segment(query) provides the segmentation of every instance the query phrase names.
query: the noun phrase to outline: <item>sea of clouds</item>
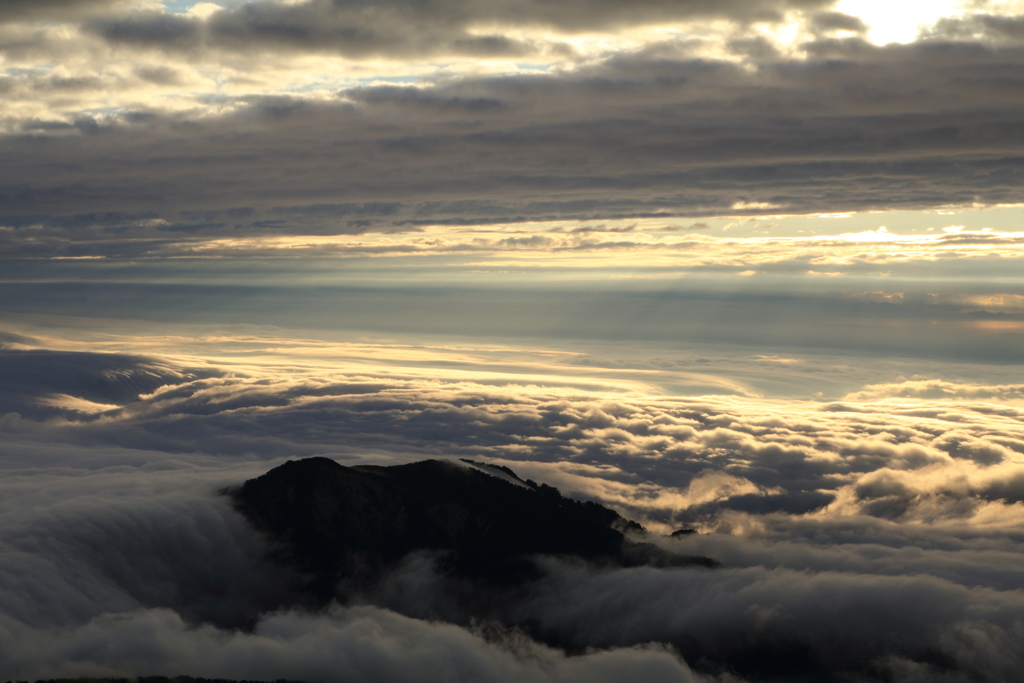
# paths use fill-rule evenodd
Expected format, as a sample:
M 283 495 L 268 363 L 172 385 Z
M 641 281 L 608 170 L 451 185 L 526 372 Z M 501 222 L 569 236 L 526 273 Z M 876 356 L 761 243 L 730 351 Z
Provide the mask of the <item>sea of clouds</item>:
M 28 349 L 12 336 L 0 356 L 3 374 L 0 467 L 0 672 L 8 678 L 153 674 L 344 681 L 375 680 L 703 680 L 1010 680 L 1024 662 L 1024 426 L 1019 385 L 972 385 L 922 381 L 869 386 L 841 401 L 817 402 L 739 397 L 655 397 L 548 386 L 300 371 L 267 365 L 262 373 L 141 356 Z M 602 569 L 544 557 L 545 578 L 513 604 L 478 615 L 448 597 L 458 586 L 435 572 L 429 556 L 410 557 L 373 595 L 323 612 L 303 609 L 286 571 L 266 560 L 267 545 L 218 491 L 258 475 L 287 459 L 319 454 L 350 464 L 465 457 L 508 465 L 521 476 L 556 485 L 567 495 L 599 501 L 648 526 L 649 539 L 679 553 L 712 557 L 721 567 Z M 662 535 L 682 526 L 701 532 L 672 540 Z

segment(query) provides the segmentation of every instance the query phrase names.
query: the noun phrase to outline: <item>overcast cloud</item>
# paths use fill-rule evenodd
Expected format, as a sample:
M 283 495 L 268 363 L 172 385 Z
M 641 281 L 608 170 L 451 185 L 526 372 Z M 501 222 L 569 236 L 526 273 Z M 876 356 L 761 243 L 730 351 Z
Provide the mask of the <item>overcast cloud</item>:
M 951 43 L 879 48 L 856 42 L 819 44 L 807 61 L 767 63 L 752 72 L 737 64 L 694 59 L 669 44 L 653 59 L 627 54 L 575 73 L 472 79 L 429 87 L 377 86 L 340 91 L 333 101 L 310 101 L 291 95 L 235 101 L 232 114 L 190 121 L 153 111 L 136 117 L 137 123 L 80 118 L 63 125 L 72 135 L 43 135 L 27 130 L 0 140 L 6 163 L 0 182 L 6 226 L 24 230 L 38 224 L 73 229 L 184 230 L 203 235 L 231 234 L 238 228 L 265 233 L 342 233 L 453 221 L 495 221 L 721 214 L 744 205 L 803 213 L 1017 201 L 1020 187 L 1019 65 L 1020 49 L 990 50 Z
M 773 3 L 665 3 L 576 5 L 467 3 L 353 5 L 315 1 L 300 3 L 246 2 L 209 13 L 174 14 L 156 6 L 136 14 L 100 13 L 69 34 L 24 22 L 6 30 L 3 120 L 0 224 L 20 231 L 38 225 L 126 237 L 183 231 L 196 235 L 347 233 L 431 223 L 720 214 L 774 209 L 797 213 L 1017 202 L 1020 185 L 1020 46 L 1013 15 L 972 14 L 938 25 L 917 43 L 876 46 L 864 41 L 859 19 L 834 12 L 788 15 Z M 508 28 L 506 15 L 525 28 L 538 21 L 558 31 L 623 32 L 626 26 L 714 15 L 743 20 L 731 28 L 682 30 L 629 38 L 618 51 L 584 41 L 572 47 Z M 413 55 L 443 44 L 471 55 L 512 59 L 494 75 L 481 74 L 459 58 L 447 72 Z M 798 43 L 783 46 L 770 27 L 784 15 L 806 30 Z M 354 61 L 296 55 L 310 49 L 349 52 Z M 496 21 L 501 33 L 451 33 Z M 255 61 L 230 50 L 263 50 Z M 208 53 L 209 45 L 224 45 L 226 57 Z M 177 51 L 174 60 L 151 51 Z

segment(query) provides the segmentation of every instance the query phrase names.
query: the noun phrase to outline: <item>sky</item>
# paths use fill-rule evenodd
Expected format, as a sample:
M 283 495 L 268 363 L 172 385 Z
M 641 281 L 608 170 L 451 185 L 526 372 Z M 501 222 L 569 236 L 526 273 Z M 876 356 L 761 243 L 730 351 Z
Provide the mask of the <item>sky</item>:
M 886 681 L 1009 681 L 1024 667 L 1024 81 L 1024 3 L 1015 1 L 613 0 L 0 0 L 0 675 L 13 680 L 75 676 L 177 675 L 318 681 Z M 262 539 L 217 492 L 291 459 L 317 454 L 351 466 L 461 457 L 498 464 L 639 521 L 670 551 L 715 558 L 720 567 L 598 569 L 544 557 L 545 577 L 511 617 L 572 644 L 566 652 L 511 628 L 452 614 L 436 566 L 414 557 L 364 601 L 310 613 L 296 606 Z M 683 526 L 701 533 L 664 539 Z

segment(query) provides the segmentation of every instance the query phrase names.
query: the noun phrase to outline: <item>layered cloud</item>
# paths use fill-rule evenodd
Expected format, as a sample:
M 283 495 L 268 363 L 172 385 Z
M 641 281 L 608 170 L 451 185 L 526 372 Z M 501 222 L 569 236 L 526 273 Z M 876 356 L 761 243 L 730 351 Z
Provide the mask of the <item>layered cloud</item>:
M 261 361 L 212 369 L 204 379 L 172 359 L 6 350 L 5 360 L 34 359 L 25 368 L 45 380 L 19 398 L 26 406 L 59 396 L 89 400 L 93 407 L 4 416 L 2 548 L 7 561 L 0 576 L 4 671 L 20 676 L 169 674 L 335 680 L 406 679 L 443 660 L 439 681 L 459 675 L 498 681 L 537 676 L 559 680 L 644 674 L 669 680 L 782 680 L 795 675 L 855 675 L 867 680 L 1003 680 L 1021 665 L 1021 530 L 1024 523 L 1024 421 L 1012 387 L 917 381 L 868 388 L 837 403 L 726 397 L 679 398 L 507 381 L 403 377 L 397 364 L 384 376 Z M 285 457 L 326 454 L 347 463 L 397 463 L 429 457 L 470 457 L 510 466 L 520 475 L 556 485 L 567 494 L 602 502 L 648 524 L 651 540 L 674 552 L 713 557 L 721 568 L 603 570 L 544 559 L 547 578 L 526 597 L 483 616 L 527 631 L 475 621 L 450 591 L 465 591 L 434 571 L 429 557 L 413 557 L 361 606 L 308 615 L 284 574 L 265 560 L 265 546 L 217 490 L 261 473 Z M 100 390 L 79 379 L 96 369 L 126 377 L 143 369 L 153 384 Z M 683 525 L 703 531 L 674 538 L 659 536 Z M 552 645 L 575 651 L 597 647 L 582 657 L 566 657 Z
M 62 410 L 78 413 L 92 413 L 108 411 L 166 384 L 179 382 L 188 376 L 177 369 L 149 359 L 130 356 L 59 352 L 29 349 L 12 352 L 0 352 L 0 372 L 5 378 L 0 392 L 0 410 L 5 413 L 19 411 L 27 417 L 51 416 Z M 33 340 L 18 335 L 4 335 L 21 346 Z
M 249 234 L 342 233 L 424 224 L 663 215 L 721 215 L 736 207 L 746 213 L 776 210 L 798 213 L 1015 201 L 1019 193 L 1019 46 L 1009 29 L 996 45 L 981 34 L 955 37 L 948 31 L 908 45 L 876 46 L 852 36 L 863 28 L 857 18 L 836 13 L 801 14 L 796 41 L 784 42 L 769 29 L 787 8 L 771 3 L 653 3 L 622 10 L 616 3 L 577 5 L 466 3 L 356 5 L 319 2 L 247 3 L 181 15 L 154 8 L 132 14 L 104 12 L 78 27 L 12 24 L 0 29 L 0 48 L 6 51 L 0 148 L 6 160 L 0 180 L 1 226 L 93 227 L 96 238 L 141 237 L 149 233 Z M 742 20 L 720 26 L 670 26 L 598 39 L 485 29 L 513 17 L 523 25 L 544 24 L 564 32 L 713 16 Z M 449 65 L 402 59 L 439 48 L 465 53 Z M 1015 15 L 979 14 L 969 21 L 1011 26 Z
M 127 6 L 131 3 L 127 0 L 12 0 L 5 2 L 0 17 L 0 23 L 16 22 L 41 18 L 52 19 L 56 17 L 69 18 L 77 18 L 90 11 L 94 11 Z
M 261 621 L 254 633 L 224 632 L 211 627 L 191 628 L 172 611 L 149 610 L 102 618 L 73 631 L 41 634 L 17 628 L 4 644 L 18 649 L 6 663 L 14 672 L 30 672 L 34 675 L 125 675 L 144 665 L 148 670 L 174 676 L 183 668 L 211 677 L 259 678 L 288 676 L 331 683 L 353 681 L 445 681 L 465 679 L 497 683 L 527 680 L 568 682 L 599 681 L 608 683 L 639 674 L 647 680 L 686 683 L 710 679 L 695 675 L 669 648 L 654 646 L 615 649 L 572 657 L 521 638 L 510 638 L 510 645 L 490 643 L 481 636 L 454 626 L 406 618 L 393 612 L 365 607 L 320 616 L 286 612 Z
M 842 402 L 810 403 L 761 400 L 739 397 L 651 398 L 635 392 L 595 399 L 582 389 L 528 387 L 514 374 L 501 383 L 496 374 L 485 384 L 461 378 L 443 382 L 397 377 L 393 366 L 390 377 L 304 371 L 300 374 L 210 377 L 164 374 L 148 396 L 110 386 L 102 396 L 65 371 L 61 383 L 38 384 L 36 404 L 63 408 L 63 417 L 41 430 L 23 416 L 6 420 L 9 430 L 32 441 L 58 439 L 74 444 L 115 444 L 126 448 L 217 456 L 280 457 L 282 450 L 299 455 L 330 453 L 343 458 L 357 457 L 361 448 L 393 457 L 485 457 L 520 466 L 526 474 L 628 511 L 631 515 L 662 524 L 702 523 L 716 526 L 725 510 L 761 515 L 774 512 L 812 513 L 829 519 L 861 514 L 888 520 L 946 525 L 1014 524 L 1021 513 L 1024 441 L 1019 404 L 975 402 L 1005 396 L 1012 388 L 974 385 L 966 392 L 941 394 L 947 401 L 853 402 L 876 396 L 882 387 L 869 387 Z M 122 365 L 127 376 L 134 359 L 82 354 L 53 358 L 48 366 L 65 363 Z M 889 387 L 885 395 L 920 397 L 919 387 L 950 383 L 911 381 Z M 4 358 L 16 363 L 39 352 L 7 352 Z M 32 397 L 18 394 L 26 406 Z
M 585 269 L 626 269 L 675 274 L 684 269 L 783 274 L 789 272 L 814 275 L 878 275 L 878 268 L 913 264 L 920 272 L 933 261 L 955 259 L 1018 259 L 1024 251 L 1024 232 L 948 225 L 937 232 L 899 231 L 885 227 L 838 233 L 771 235 L 781 223 L 797 217 L 785 216 L 736 217 L 696 222 L 650 218 L 638 221 L 556 221 L 477 226 L 447 225 L 408 226 L 384 232 L 355 230 L 349 234 L 237 235 L 238 226 L 229 222 L 192 227 L 151 219 L 134 221 L 123 217 L 90 217 L 85 221 L 125 220 L 119 227 L 82 231 L 83 225 L 33 226 L 0 229 L 0 252 L 9 257 L 90 258 L 298 259 L 448 257 L 448 262 L 422 260 L 427 267 L 460 266 Z M 362 208 L 321 207 L 308 213 L 368 215 L 387 208 L 376 205 Z M 810 233 L 842 227 L 824 219 L 804 221 Z M 985 220 L 985 212 L 964 210 L 976 220 Z
M 173 14 L 160 11 L 138 12 L 93 19 L 84 28 L 112 44 L 175 51 L 219 50 L 261 53 L 271 51 L 328 52 L 356 58 L 381 57 L 396 59 L 437 55 L 504 58 L 535 55 L 553 48 L 563 56 L 575 52 L 566 42 L 517 38 L 514 30 L 537 28 L 570 35 L 583 32 L 615 33 L 634 27 L 669 25 L 693 19 L 724 19 L 742 22 L 781 22 L 788 10 L 827 6 L 826 0 L 760 0 L 756 2 L 638 2 L 626 7 L 618 3 L 589 0 L 554 4 L 541 2 L 482 2 L 462 0 L 422 3 L 394 0 L 387 2 L 337 2 L 318 0 L 292 3 L 262 0 L 224 9 L 212 6 L 209 13 Z M 827 14 L 819 24 L 828 26 L 836 24 Z
M 921 46 L 885 50 L 862 45 L 822 45 L 819 59 L 765 65 L 753 73 L 736 64 L 690 59 L 670 46 L 659 60 L 626 55 L 589 70 L 562 75 L 470 80 L 431 87 L 378 87 L 348 90 L 332 102 L 295 98 L 245 98 L 236 114 L 190 121 L 146 113 L 134 124 L 85 120 L 54 125 L 87 134 L 46 140 L 21 136 L 2 140 L 8 175 L 2 179 L 8 227 L 42 224 L 122 228 L 150 224 L 168 231 L 234 229 L 346 232 L 419 223 L 729 213 L 733 205 L 801 212 L 1011 202 L 1017 198 L 1017 105 L 1012 98 L 1016 51 L 962 59 L 962 49 Z M 83 187 L 76 171 L 87 162 L 91 170 Z M 972 79 L 976 68 L 988 77 Z
M 938 380 L 917 380 L 891 384 L 870 385 L 857 392 L 848 395 L 848 399 L 856 401 L 871 401 L 889 398 L 926 399 L 944 399 L 1018 401 L 1024 398 L 1024 386 L 1012 384 L 1004 385 L 987 385 L 956 383 Z
M 938 20 L 931 9 L 917 39 L 880 46 L 880 16 L 854 1 L 660 2 L 297 1 L 193 2 L 50 0 L 0 6 L 0 470 L 0 671 L 9 678 L 155 675 L 332 680 L 717 680 L 1005 681 L 1024 668 L 1024 390 L 1012 372 L 1021 365 L 1024 298 L 1020 290 L 1021 78 L 1024 56 L 1019 3 L 978 3 Z M 540 557 L 546 577 L 512 604 L 473 606 L 474 588 L 439 574 L 432 555 L 415 555 L 359 603 L 313 613 L 221 491 L 290 458 L 312 455 L 377 465 L 456 456 L 503 465 L 573 496 L 604 503 L 648 526 L 647 541 L 721 566 L 614 570 Z

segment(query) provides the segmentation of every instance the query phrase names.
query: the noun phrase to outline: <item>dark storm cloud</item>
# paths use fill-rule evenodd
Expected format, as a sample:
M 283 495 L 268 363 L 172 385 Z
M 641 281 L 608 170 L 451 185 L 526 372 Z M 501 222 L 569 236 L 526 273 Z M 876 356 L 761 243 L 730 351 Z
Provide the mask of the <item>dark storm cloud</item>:
M 2 239 L 8 251 L 46 250 L 45 242 L 28 239 L 27 226 L 65 227 L 92 238 L 113 238 L 103 230 L 124 228 L 123 238 L 159 235 L 156 225 L 194 227 L 196 235 L 288 232 L 354 232 L 419 224 L 765 211 L 757 202 L 795 213 L 1018 201 L 1024 164 L 1024 130 L 1019 115 L 1024 53 L 1020 48 L 989 49 L 975 44 L 930 42 L 881 48 L 850 40 L 812 43 L 807 61 L 766 61 L 754 73 L 733 64 L 667 57 L 621 56 L 573 74 L 467 79 L 425 89 L 393 87 L 349 89 L 333 105 L 286 98 L 249 99 L 234 114 L 188 122 L 157 115 L 117 124 L 81 119 L 76 137 L 10 136 L 0 141 L 5 163 L 0 171 Z M 188 30 L 170 27 L 165 32 L 176 39 L 190 40 Z M 231 212 L 241 206 L 252 212 L 243 218 Z M 68 235 L 58 230 L 52 239 L 59 244 Z

